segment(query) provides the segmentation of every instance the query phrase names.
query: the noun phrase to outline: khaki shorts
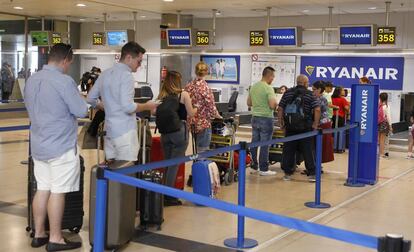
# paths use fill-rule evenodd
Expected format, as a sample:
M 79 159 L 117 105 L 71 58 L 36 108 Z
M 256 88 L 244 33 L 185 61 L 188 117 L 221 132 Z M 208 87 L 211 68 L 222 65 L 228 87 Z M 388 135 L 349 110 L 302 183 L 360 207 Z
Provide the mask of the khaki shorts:
M 113 139 L 109 137 L 105 137 L 104 145 L 105 155 L 108 160 L 112 159 L 126 161 L 137 161 L 138 154 L 139 150 L 138 135 L 137 130 L 132 130 L 119 137 Z
M 59 157 L 50 160 L 44 161 L 40 161 L 33 158 L 34 164 L 34 173 L 37 183 L 37 190 L 48 191 L 52 193 L 66 193 L 70 192 L 79 191 L 80 175 L 80 162 L 79 155 L 75 148 L 65 153 Z

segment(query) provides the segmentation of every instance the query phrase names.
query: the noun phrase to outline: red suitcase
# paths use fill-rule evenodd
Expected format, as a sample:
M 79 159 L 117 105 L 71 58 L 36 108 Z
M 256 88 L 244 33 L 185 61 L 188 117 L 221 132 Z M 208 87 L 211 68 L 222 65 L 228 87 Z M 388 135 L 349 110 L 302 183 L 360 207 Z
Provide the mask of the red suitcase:
M 159 136 L 154 136 L 152 137 L 151 158 L 151 162 L 164 160 L 162 148 L 160 138 Z M 185 179 L 185 164 L 183 163 L 179 165 L 179 167 L 176 178 L 175 188 L 183 190 L 184 189 Z

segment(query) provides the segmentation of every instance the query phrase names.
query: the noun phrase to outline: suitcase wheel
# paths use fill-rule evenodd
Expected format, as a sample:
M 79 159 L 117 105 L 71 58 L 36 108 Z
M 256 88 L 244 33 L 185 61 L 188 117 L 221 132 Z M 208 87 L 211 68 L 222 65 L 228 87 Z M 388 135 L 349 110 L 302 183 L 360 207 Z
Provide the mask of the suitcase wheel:
M 157 228 L 157 231 L 161 231 L 161 226 L 160 224 Z
M 238 175 L 236 173 L 234 176 L 234 182 L 238 182 Z
M 32 231 L 31 230 L 31 229 L 28 225 L 26 228 L 26 232 Z
M 30 235 L 31 238 L 34 238 L 35 234 L 34 232 L 31 232 Z
M 74 227 L 72 228 L 71 228 L 68 230 L 72 233 L 79 233 L 81 229 L 81 227 Z
M 224 175 L 224 182 L 226 186 L 230 185 L 232 181 L 231 180 L 229 172 L 226 172 Z

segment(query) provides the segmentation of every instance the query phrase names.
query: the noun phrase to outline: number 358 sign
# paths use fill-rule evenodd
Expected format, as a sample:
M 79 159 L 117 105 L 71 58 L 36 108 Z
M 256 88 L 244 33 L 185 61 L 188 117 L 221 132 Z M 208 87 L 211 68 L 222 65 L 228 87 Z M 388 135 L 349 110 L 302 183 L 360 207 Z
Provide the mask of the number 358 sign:
M 387 44 L 391 45 L 395 44 L 396 38 L 396 27 L 379 27 L 377 30 L 377 44 Z

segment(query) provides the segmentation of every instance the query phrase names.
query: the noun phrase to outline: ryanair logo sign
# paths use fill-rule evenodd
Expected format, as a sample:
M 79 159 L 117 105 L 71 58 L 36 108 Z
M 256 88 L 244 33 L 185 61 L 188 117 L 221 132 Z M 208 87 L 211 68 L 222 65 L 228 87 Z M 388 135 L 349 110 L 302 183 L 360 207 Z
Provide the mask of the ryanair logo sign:
M 301 73 L 307 75 L 309 78 L 311 83 L 317 80 L 323 80 L 332 81 L 336 85 L 340 85 L 349 88 L 354 84 L 358 84 L 359 78 L 366 76 L 375 84 L 379 84 L 381 89 L 394 90 L 402 90 L 404 67 L 404 58 L 400 57 L 311 57 L 303 56 L 301 59 Z

